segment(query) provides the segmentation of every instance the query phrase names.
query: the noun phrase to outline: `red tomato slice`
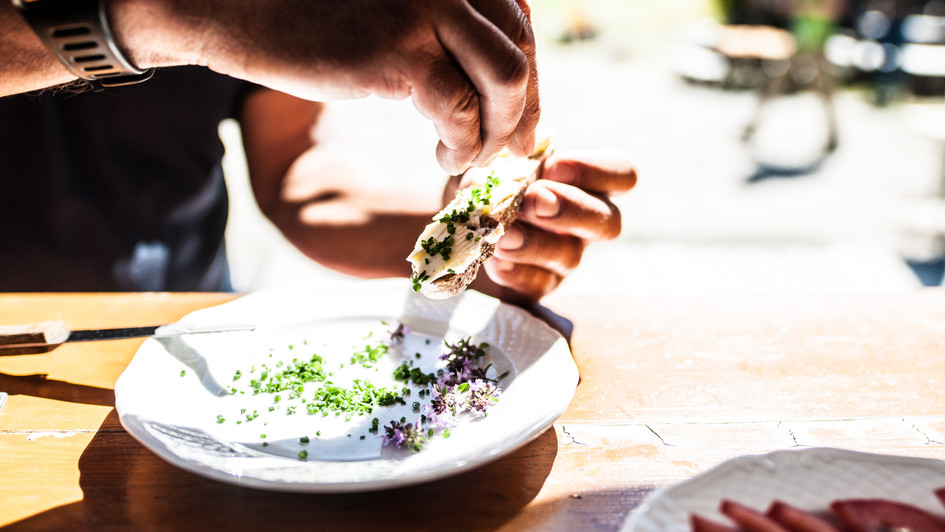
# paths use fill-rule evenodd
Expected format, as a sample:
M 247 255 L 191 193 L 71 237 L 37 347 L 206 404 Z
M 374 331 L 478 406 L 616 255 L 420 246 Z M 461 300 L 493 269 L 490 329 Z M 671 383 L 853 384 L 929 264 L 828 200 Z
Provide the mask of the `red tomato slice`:
M 735 528 L 720 524 L 698 515 L 694 514 L 690 515 L 691 532 L 737 532 Z
M 940 488 L 936 490 L 935 489 L 934 493 L 943 506 L 945 506 L 945 488 Z
M 841 530 L 829 522 L 818 516 L 790 505 L 781 501 L 774 501 L 768 510 L 767 515 L 772 519 L 784 527 L 794 532 L 839 532 Z
M 913 532 L 945 532 L 945 521 L 934 515 L 920 508 L 904 503 L 881 499 L 851 499 L 834 501 L 830 506 L 831 511 L 845 524 L 856 532 L 869 532 L 883 528 L 903 528 Z
M 752 508 L 730 500 L 723 500 L 720 506 L 720 511 L 741 527 L 750 532 L 791 532 L 763 513 Z

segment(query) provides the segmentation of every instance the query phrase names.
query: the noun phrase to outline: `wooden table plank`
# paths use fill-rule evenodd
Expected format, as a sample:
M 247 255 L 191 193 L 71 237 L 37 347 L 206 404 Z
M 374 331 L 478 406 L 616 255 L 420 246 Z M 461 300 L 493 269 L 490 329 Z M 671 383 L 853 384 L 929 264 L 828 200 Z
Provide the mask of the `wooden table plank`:
M 877 296 L 761 297 L 634 297 L 617 306 L 606 296 L 552 300 L 573 323 L 572 349 L 584 379 L 571 408 L 561 420 L 565 422 L 621 423 L 630 420 L 674 422 L 712 422 L 839 419 L 903 416 L 941 415 L 945 397 L 945 357 L 941 356 L 945 338 L 945 296 L 938 290 L 931 290 L 902 295 Z
M 83 499 L 83 489 L 79 483 L 79 465 L 87 447 L 101 433 L 123 432 L 114 415 L 114 382 L 130 361 L 142 339 L 81 344 L 68 344 L 46 354 L 0 357 L 0 390 L 10 394 L 0 413 L 0 479 L 16 480 L 0 484 L 0 526 Z M 232 300 L 236 295 L 215 293 L 65 294 L 0 294 L 0 324 L 21 324 L 60 319 L 67 321 L 72 329 L 103 328 L 173 322 L 195 310 Z
M 94 431 L 75 432 L 71 431 L 12 433 L 0 432 L 0 478 L 19 480 L 15 482 L 0 482 L 0 524 L 11 522 L 47 511 L 52 508 L 82 500 L 83 492 L 79 485 L 79 459 L 93 438 L 98 436 Z
M 13 393 L 0 414 L 0 525 L 7 530 L 113 529 L 284 528 L 347 530 L 400 529 L 427 530 L 456 524 L 466 530 L 618 530 L 629 513 L 651 490 L 689 478 L 732 457 L 807 446 L 828 446 L 945 459 L 945 356 L 945 291 L 933 290 L 891 296 L 749 297 L 728 298 L 640 297 L 550 297 L 547 305 L 572 323 L 571 346 L 583 378 L 571 406 L 549 431 L 511 455 L 474 470 L 420 486 L 364 494 L 324 495 L 265 492 L 208 480 L 169 465 L 142 446 L 121 428 L 113 408 L 113 385 L 141 340 L 112 342 L 95 346 L 65 346 L 49 354 L 0 358 L 0 390 Z M 65 318 L 77 327 L 105 327 L 174 321 L 190 311 L 234 298 L 225 294 L 0 294 L 0 324 Z

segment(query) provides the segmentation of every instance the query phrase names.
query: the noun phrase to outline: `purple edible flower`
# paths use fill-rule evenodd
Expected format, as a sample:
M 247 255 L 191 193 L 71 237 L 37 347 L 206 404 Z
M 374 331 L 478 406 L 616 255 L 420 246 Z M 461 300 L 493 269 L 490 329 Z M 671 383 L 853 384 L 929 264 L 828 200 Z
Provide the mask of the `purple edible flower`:
M 410 332 L 410 328 L 400 321 L 395 320 L 389 323 L 385 323 L 390 328 L 389 332 L 391 344 L 398 344 L 402 342 L 407 334 Z
M 399 448 L 409 447 L 419 451 L 427 437 L 440 430 L 446 435 L 446 429 L 456 425 L 458 416 L 466 411 L 477 417 L 484 417 L 489 406 L 497 401 L 500 394 L 496 379 L 489 379 L 486 375 L 491 365 L 482 368 L 478 366 L 477 361 L 484 356 L 489 345 L 484 342 L 477 345 L 471 343 L 469 337 L 452 344 L 446 343 L 449 350 L 439 358 L 447 362 L 445 368 L 438 373 L 437 381 L 430 392 L 431 403 L 422 407 L 423 416 L 414 424 L 404 424 L 404 420 L 390 422 L 390 426 L 385 426 L 384 445 L 394 444 Z M 429 427 L 426 434 L 421 430 L 423 425 Z
M 410 447 L 415 451 L 420 451 L 426 438 L 423 435 L 421 431 L 421 421 L 419 418 L 415 424 L 399 422 L 394 420 L 390 421 L 390 425 L 385 425 L 385 434 L 382 438 L 383 445 L 393 444 L 398 448 Z
M 468 394 L 469 410 L 475 413 L 480 417 L 484 416 L 489 405 L 498 401 L 498 398 L 501 392 L 493 382 L 480 379 L 471 382 Z

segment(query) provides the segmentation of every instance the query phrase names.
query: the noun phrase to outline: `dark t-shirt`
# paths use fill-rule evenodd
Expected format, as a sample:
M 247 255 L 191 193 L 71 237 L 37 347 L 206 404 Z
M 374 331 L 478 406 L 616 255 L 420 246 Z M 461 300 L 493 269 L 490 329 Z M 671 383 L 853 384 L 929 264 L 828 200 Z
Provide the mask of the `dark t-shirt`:
M 220 290 L 227 282 L 223 238 L 227 214 L 227 200 L 220 162 L 224 151 L 217 131 L 221 119 L 236 117 L 243 98 L 252 85 L 195 66 L 159 70 L 149 82 L 97 92 L 68 93 L 50 90 L 43 93 L 0 98 L 0 291 L 79 291 Z

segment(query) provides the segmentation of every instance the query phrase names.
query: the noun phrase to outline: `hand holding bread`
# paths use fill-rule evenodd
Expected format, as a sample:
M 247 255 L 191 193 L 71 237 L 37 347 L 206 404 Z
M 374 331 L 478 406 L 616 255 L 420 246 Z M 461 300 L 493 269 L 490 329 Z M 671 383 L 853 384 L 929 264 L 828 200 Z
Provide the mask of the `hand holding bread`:
M 636 172 L 627 154 L 618 150 L 587 150 L 589 151 L 550 154 L 537 169 L 540 177 L 525 188 L 519 212 L 514 221 L 504 227 L 503 235 L 494 243 L 492 259 L 478 261 L 488 275 L 479 275 L 471 287 L 509 301 L 520 302 L 536 301 L 555 288 L 580 262 L 584 250 L 589 243 L 616 238 L 620 234 L 621 220 L 619 209 L 611 201 L 612 196 L 629 191 L 636 183 Z M 422 268 L 415 271 L 415 275 L 423 273 Z

